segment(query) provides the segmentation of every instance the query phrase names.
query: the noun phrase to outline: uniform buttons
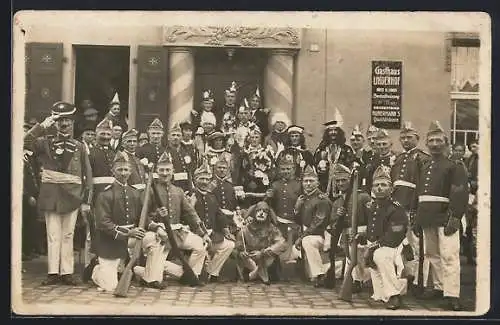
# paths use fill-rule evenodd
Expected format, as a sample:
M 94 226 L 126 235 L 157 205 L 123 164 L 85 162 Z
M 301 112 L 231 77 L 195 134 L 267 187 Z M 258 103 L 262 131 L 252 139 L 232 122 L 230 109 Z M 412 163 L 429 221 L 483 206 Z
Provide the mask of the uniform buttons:
M 431 179 L 428 177 L 425 179 L 428 181 Z

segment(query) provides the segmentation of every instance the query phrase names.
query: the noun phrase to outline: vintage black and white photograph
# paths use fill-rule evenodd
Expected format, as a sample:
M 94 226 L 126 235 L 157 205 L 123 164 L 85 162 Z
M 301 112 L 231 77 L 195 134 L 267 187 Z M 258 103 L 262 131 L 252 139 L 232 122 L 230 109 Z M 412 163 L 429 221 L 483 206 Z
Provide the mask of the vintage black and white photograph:
M 491 23 L 487 13 L 252 12 L 48 12 L 26 11 L 15 14 L 13 27 L 12 186 L 12 308 L 17 314 L 84 315 L 397 315 L 401 316 L 482 315 L 490 308 L 490 151 Z

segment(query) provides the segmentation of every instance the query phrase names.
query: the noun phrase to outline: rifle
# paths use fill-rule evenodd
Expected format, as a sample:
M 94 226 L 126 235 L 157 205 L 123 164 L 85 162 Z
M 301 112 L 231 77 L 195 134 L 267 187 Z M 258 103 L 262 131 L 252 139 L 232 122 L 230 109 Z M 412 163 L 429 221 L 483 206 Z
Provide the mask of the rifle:
M 329 255 L 330 262 L 330 266 L 326 274 L 324 284 L 326 288 L 333 289 L 335 286 L 336 281 L 335 268 L 336 249 L 341 235 L 345 227 L 345 216 L 339 216 L 332 230 Z M 349 189 L 346 194 L 345 198 L 342 204 L 343 207 L 347 210 L 351 195 L 354 184 L 354 173 L 351 175 Z
M 352 289 L 353 283 L 352 272 L 354 268 L 358 263 L 357 258 L 357 244 L 358 244 L 356 239 L 358 223 L 358 214 L 357 210 L 358 204 L 358 171 L 355 169 L 353 172 L 353 184 L 352 193 L 353 197 L 352 201 L 351 224 L 350 244 L 349 251 L 350 262 L 345 273 L 340 293 L 340 299 L 346 301 L 352 301 Z
M 423 275 L 424 261 L 424 249 L 423 228 L 418 225 L 417 229 L 419 241 L 419 256 L 417 272 L 418 272 L 417 277 L 417 295 L 421 295 L 424 291 L 424 279 Z M 421 166 L 420 156 L 418 155 L 416 156 L 417 168 L 417 179 L 416 177 L 417 188 L 415 192 L 415 199 L 418 194 L 417 191 L 419 187 L 419 182 Z M 413 224 L 415 221 L 413 215 Z
M 165 228 L 169 242 L 171 246 L 172 252 L 180 259 L 183 269 L 183 273 L 182 277 L 191 285 L 200 285 L 201 283 L 200 279 L 194 272 L 190 266 L 184 254 L 180 250 L 176 241 L 174 235 L 170 222 L 168 218 L 164 218 L 164 222 Z M 158 190 L 155 183 L 152 183 L 152 189 L 155 200 L 160 206 L 166 206 L 159 195 Z
M 128 290 L 130 286 L 132 280 L 133 272 L 133 268 L 140 256 L 141 251 L 142 247 L 142 240 L 136 240 L 134 246 L 132 255 L 123 272 L 115 290 L 113 294 L 117 297 L 127 297 Z M 149 193 L 151 188 L 153 178 L 151 174 L 148 178 L 145 192 L 145 197 L 141 212 L 140 218 L 139 222 L 138 227 L 144 229 L 146 222 L 150 197 Z M 119 230 L 124 233 L 128 230 L 122 227 Z

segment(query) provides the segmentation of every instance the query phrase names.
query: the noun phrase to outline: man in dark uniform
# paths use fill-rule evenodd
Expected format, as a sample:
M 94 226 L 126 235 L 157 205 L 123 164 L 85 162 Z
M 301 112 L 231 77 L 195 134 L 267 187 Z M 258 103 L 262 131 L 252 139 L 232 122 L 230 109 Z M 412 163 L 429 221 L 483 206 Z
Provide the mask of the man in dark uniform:
M 142 240 L 146 233 L 144 229 L 138 227 L 142 206 L 140 192 L 127 184 L 131 171 L 129 160 L 123 152 L 117 152 L 112 168 L 115 181 L 98 194 L 94 208 L 96 220 L 96 233 L 94 245 L 98 260 L 94 259 L 86 268 L 84 274 L 84 280 L 92 279 L 101 291 L 113 292 L 118 284 L 118 274 L 121 262 L 122 268 L 128 256 L 128 247 L 133 247 L 135 240 Z
M 208 282 L 217 281 L 220 271 L 231 254 L 235 246 L 234 242 L 225 238 L 229 233 L 228 225 L 232 223 L 232 212 L 227 210 L 225 214 L 219 205 L 216 196 L 210 192 L 210 183 L 212 179 L 212 173 L 211 168 L 206 162 L 195 171 L 194 175 L 195 189 L 193 194 L 191 203 L 194 207 L 201 220 L 204 224 L 210 236 L 212 245 L 208 249 L 209 255 L 213 255 L 209 260 L 206 268 L 206 272 L 203 281 Z
M 189 148 L 184 146 L 181 141 L 182 133 L 180 126 L 177 123 L 172 126 L 168 132 L 168 145 L 165 152 L 170 155 L 174 167 L 173 184 L 181 188 L 185 191 L 189 191 L 193 189 L 192 179 L 193 173 L 197 166 L 197 156 L 193 156 L 194 152 Z
M 280 179 L 273 182 L 266 193 L 266 200 L 277 215 L 277 224 L 281 232 L 287 240 L 287 249 L 280 257 L 282 264 L 296 262 L 292 253 L 294 242 L 298 239 L 299 227 L 294 210 L 295 204 L 302 191 L 302 185 L 295 175 L 295 162 L 291 154 L 284 154 L 278 161 L 278 166 Z
M 397 156 L 391 171 L 391 177 L 393 185 L 393 189 L 392 198 L 398 202 L 406 210 L 409 217 L 408 224 L 413 225 L 417 208 L 418 200 L 416 193 L 418 175 L 423 163 L 431 158 L 428 154 L 417 148 L 419 137 L 417 130 L 414 128 L 411 122 L 405 122 L 400 133 L 400 140 L 404 151 Z M 406 263 L 410 277 L 414 278 L 413 284 L 416 285 L 418 280 L 419 240 L 410 227 L 407 233 L 406 238 L 403 242 L 404 244 L 409 243 L 412 249 L 414 258 Z M 423 274 L 424 276 L 424 283 L 427 283 L 429 264 L 427 260 L 424 260 Z
M 37 251 L 40 251 L 39 246 L 40 242 L 39 238 L 44 234 L 39 231 L 36 205 L 40 187 L 40 172 L 38 164 L 31 150 L 25 148 L 23 158 L 23 175 L 22 224 L 22 252 L 23 260 L 28 260 L 34 257 Z M 34 125 L 26 123 L 23 131 L 28 132 Z
M 351 231 L 352 215 L 353 197 L 351 194 L 349 202 L 345 205 L 345 198 L 348 191 L 353 190 L 349 188 L 351 175 L 352 171 L 347 167 L 338 163 L 334 168 L 334 175 L 335 187 L 337 191 L 332 198 L 332 208 L 329 229 L 332 230 L 343 225 L 345 226 L 340 239 L 342 247 L 346 247 L 349 242 L 349 235 Z M 362 258 L 365 248 L 365 244 L 361 239 L 358 243 L 358 263 L 354 268 L 352 273 L 353 281 L 353 293 L 361 291 L 363 284 L 369 280 L 369 274 L 364 265 Z M 361 238 L 366 233 L 367 211 L 367 207 L 372 198 L 365 192 L 359 189 L 357 202 L 358 220 L 358 227 L 357 232 Z M 333 243 L 334 247 L 327 243 L 330 249 L 337 249 L 337 243 Z M 350 252 L 345 249 L 346 257 L 350 256 Z M 351 262 L 346 258 L 346 270 L 347 264 Z M 344 222 L 338 222 L 342 220 Z
M 158 160 L 165 150 L 165 148 L 162 144 L 164 133 L 164 128 L 162 122 L 156 117 L 149 126 L 147 132 L 149 136 L 149 143 L 145 144 L 137 150 L 137 155 L 141 160 L 145 158 L 147 160 L 146 164 L 152 163 L 155 164 Z
M 359 125 L 355 125 L 352 132 L 350 139 L 350 144 L 354 152 L 355 156 L 355 160 L 358 165 L 359 175 L 359 188 L 365 192 L 370 193 L 369 184 L 372 182 L 368 180 L 368 175 L 367 173 L 369 164 L 372 163 L 374 154 L 373 150 L 369 149 L 369 147 L 365 147 L 365 140 L 363 134 Z
M 260 107 L 262 103 L 260 93 L 258 85 L 255 92 L 251 97 L 249 103 L 251 120 L 260 128 L 262 132 L 265 138 L 269 133 L 269 109 Z
M 318 176 L 311 166 L 306 166 L 302 180 L 303 194 L 298 198 L 295 211 L 299 225 L 302 227 L 302 232 L 299 237 L 295 242 L 296 249 L 302 247 L 304 252 L 309 276 L 315 287 L 322 286 L 326 271 L 320 253 L 323 248 L 324 242 L 324 233 L 328 223 L 331 211 L 331 203 L 326 194 L 319 189 L 319 183 Z
M 127 182 L 133 187 L 140 190 L 145 188 L 146 178 L 144 166 L 136 155 L 136 151 L 138 143 L 137 139 L 138 137 L 138 131 L 135 129 L 131 129 L 122 134 L 122 138 L 123 154 L 124 152 L 129 160 L 131 170 L 131 174 Z
M 314 154 L 314 166 L 318 174 L 320 182 L 320 189 L 328 194 L 335 190 L 330 188 L 332 184 L 333 168 L 329 169 L 336 163 L 340 163 L 350 168 L 355 159 L 354 153 L 351 147 L 346 144 L 345 132 L 341 128 L 338 122 L 334 120 L 324 123 L 325 129 L 322 140 Z
M 398 278 L 396 271 L 397 257 L 399 254 L 398 248 L 405 237 L 408 222 L 405 209 L 396 201 L 391 199 L 392 185 L 389 167 L 382 165 L 374 172 L 373 179 L 373 193 L 375 200 L 370 209 L 370 215 L 367 226 L 367 249 L 365 257 L 365 263 L 370 269 L 373 288 L 373 294 L 372 298 L 376 301 L 380 300 L 386 302 L 386 308 L 394 310 L 400 308 L 402 303 L 401 298 L 402 291 L 404 293 L 405 280 Z
M 89 158 L 93 176 L 94 192 L 94 202 L 99 193 L 103 191 L 105 187 L 111 184 L 115 181 L 112 170 L 113 160 L 115 156 L 115 151 L 110 147 L 110 143 L 112 130 L 112 122 L 108 119 L 104 119 L 96 126 L 96 145 L 89 150 Z M 95 254 L 93 243 L 95 232 L 95 220 L 91 219 L 86 231 L 85 252 L 85 265 L 89 264 L 92 258 L 90 254 Z
M 225 90 L 225 96 L 224 94 L 225 103 L 221 110 L 217 110 L 216 115 L 218 123 L 222 123 L 223 119 L 227 119 L 232 120 L 236 119 L 237 109 L 236 105 L 237 95 L 237 85 L 235 81 L 232 81 L 231 86 Z M 223 125 L 216 125 L 216 127 L 220 129 Z M 228 115 L 225 117 L 226 113 Z
M 295 166 L 295 177 L 300 178 L 303 171 L 306 165 L 313 165 L 313 157 L 312 153 L 308 150 L 306 148 L 304 133 L 304 129 L 302 126 L 292 125 L 288 127 L 287 132 L 288 135 L 284 150 L 280 152 L 277 159 L 280 159 L 281 156 L 288 154 L 292 156 Z
M 380 166 L 386 166 L 390 168 L 393 166 L 397 156 L 392 150 L 392 142 L 387 131 L 387 130 L 379 128 L 372 136 L 373 139 L 370 141 L 374 144 L 375 154 L 372 161 L 367 169 L 367 179 L 372 182 L 374 171 Z M 371 184 L 369 186 L 371 189 Z
M 165 152 L 160 158 L 156 166 L 156 171 L 158 175 L 158 180 L 154 182 L 162 202 L 156 202 L 156 200 L 152 200 L 151 207 L 148 211 L 154 211 L 151 215 L 152 220 L 147 228 L 146 238 L 154 240 L 149 240 L 149 244 L 142 246 L 147 255 L 146 265 L 142 279 L 150 286 L 162 288 L 163 274 L 165 272 L 170 273 L 166 259 L 171 249 L 165 229 L 164 220 L 168 217 L 176 240 L 180 249 L 192 251 L 191 252 L 188 262 L 195 274 L 200 275 L 202 270 L 207 253 L 205 245 L 211 245 L 211 239 L 204 225 L 182 189 L 172 184 L 172 180 L 174 173 L 174 167 L 169 155 Z M 164 204 L 168 206 L 161 206 Z
M 82 143 L 72 138 L 73 131 L 75 107 L 71 103 L 57 102 L 52 107 L 52 115 L 43 122 L 34 126 L 24 137 L 25 143 L 40 164 L 42 169 L 40 192 L 38 199 L 38 208 L 45 216 L 47 230 L 48 252 L 48 277 L 42 284 L 56 284 L 61 282 L 68 285 L 78 284 L 73 276 L 74 268 L 73 241 L 75 227 L 79 209 L 86 218 L 90 210 L 90 205 L 92 201 L 92 171 L 86 150 Z M 44 130 L 49 128 L 56 119 L 57 135 L 53 137 L 41 137 Z
M 228 171 L 229 167 L 227 160 L 220 156 L 215 164 L 214 169 L 213 177 L 211 185 L 211 191 L 215 196 L 219 204 L 220 208 L 234 212 L 239 205 L 242 198 L 241 194 L 242 190 L 241 188 L 234 185 L 227 176 Z
M 415 224 L 423 229 L 426 256 L 431 265 L 432 277 L 438 281 L 437 290 L 429 291 L 429 299 L 444 296 L 446 302 L 446 308 L 456 311 L 462 309 L 459 302 L 460 290 L 460 249 L 459 230 L 462 218 L 466 210 L 468 201 L 468 190 L 467 175 L 463 165 L 457 164 L 445 157 L 443 153 L 448 141 L 444 131 L 438 121 L 433 121 L 427 133 L 426 143 L 432 158 L 423 163 L 419 174 L 417 191 L 418 195 L 418 204 Z

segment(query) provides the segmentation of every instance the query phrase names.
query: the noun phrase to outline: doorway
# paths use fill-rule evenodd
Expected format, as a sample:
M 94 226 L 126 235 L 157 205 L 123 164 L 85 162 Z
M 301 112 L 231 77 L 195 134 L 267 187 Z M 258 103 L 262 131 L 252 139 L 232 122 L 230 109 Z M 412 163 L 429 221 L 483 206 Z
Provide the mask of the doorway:
M 267 54 L 265 50 L 240 48 L 235 49 L 215 48 L 204 48 L 197 49 L 195 57 L 195 84 L 194 105 L 196 110 L 201 109 L 202 92 L 209 89 L 213 92 L 215 101 L 214 106 L 216 110 L 221 110 L 225 103 L 224 96 L 225 90 L 231 86 L 232 81 L 236 81 L 238 91 L 236 104 L 239 106 L 246 97 L 249 101 L 251 96 L 255 91 L 258 84 L 261 97 L 266 96 L 263 92 L 263 76 L 265 65 L 267 62 Z
M 128 109 L 129 85 L 130 47 L 126 46 L 108 46 L 86 45 L 84 46 L 75 46 L 76 67 L 75 68 L 75 103 L 78 115 L 83 114 L 82 104 L 84 100 L 88 100 L 92 101 L 94 107 L 98 112 L 100 121 L 107 112 L 108 105 L 117 91 L 121 105 L 121 113 L 123 117 L 127 116 Z

